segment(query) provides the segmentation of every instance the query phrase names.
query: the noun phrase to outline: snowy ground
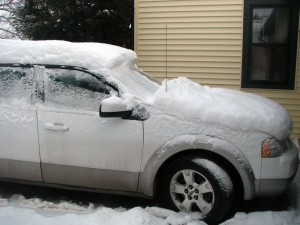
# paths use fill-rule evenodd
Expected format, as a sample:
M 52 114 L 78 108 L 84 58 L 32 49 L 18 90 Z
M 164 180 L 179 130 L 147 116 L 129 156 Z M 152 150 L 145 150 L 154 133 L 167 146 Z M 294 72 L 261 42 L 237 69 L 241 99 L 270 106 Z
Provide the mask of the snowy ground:
M 154 202 L 140 199 L 115 196 L 102 195 L 91 193 L 86 193 L 38 187 L 0 183 L 0 221 L 0 225 L 38 225 L 42 224 L 53 225 L 59 225 L 63 224 L 74 225 L 79 225 L 83 224 L 92 225 L 205 225 L 205 223 L 197 220 L 199 215 L 195 214 L 188 215 L 167 210 L 156 207 Z M 273 199 L 261 199 L 245 202 L 237 209 L 244 212 L 238 212 L 231 218 L 221 224 L 223 225 L 293 225 L 300 224 L 300 173 L 298 173 L 296 178 L 286 194 Z

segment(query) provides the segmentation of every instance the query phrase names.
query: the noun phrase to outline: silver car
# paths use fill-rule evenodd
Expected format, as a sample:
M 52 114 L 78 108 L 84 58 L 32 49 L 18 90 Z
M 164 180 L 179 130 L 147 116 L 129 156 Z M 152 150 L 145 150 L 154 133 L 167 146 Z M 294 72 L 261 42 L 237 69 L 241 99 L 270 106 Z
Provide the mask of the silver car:
M 180 78 L 161 84 L 138 69 L 135 64 L 136 56 L 134 52 L 114 46 L 92 43 L 74 43 L 59 41 L 24 41 L 0 40 L 0 174 L 1 180 L 12 182 L 17 180 L 32 184 L 43 184 L 53 187 L 84 188 L 89 191 L 142 196 L 149 198 L 156 197 L 166 207 L 188 213 L 195 211 L 202 213 L 204 220 L 213 225 L 226 217 L 236 198 L 248 200 L 260 196 L 273 196 L 283 193 L 291 182 L 298 169 L 298 151 L 289 138 L 292 128 L 292 123 L 287 112 L 277 104 L 261 97 L 240 92 L 223 89 L 212 89 L 196 84 L 185 78 Z

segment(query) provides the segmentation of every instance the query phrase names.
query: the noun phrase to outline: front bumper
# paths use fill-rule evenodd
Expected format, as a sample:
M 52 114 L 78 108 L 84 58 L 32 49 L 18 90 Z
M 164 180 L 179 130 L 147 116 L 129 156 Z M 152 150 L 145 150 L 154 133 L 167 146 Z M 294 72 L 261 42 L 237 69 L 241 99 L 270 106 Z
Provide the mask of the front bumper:
M 285 142 L 286 150 L 281 156 L 272 158 L 262 158 L 261 176 L 259 181 L 256 181 L 256 195 L 262 197 L 273 196 L 278 195 L 284 192 L 292 181 L 296 174 L 298 169 L 299 163 L 298 149 L 293 142 L 288 139 L 283 142 Z

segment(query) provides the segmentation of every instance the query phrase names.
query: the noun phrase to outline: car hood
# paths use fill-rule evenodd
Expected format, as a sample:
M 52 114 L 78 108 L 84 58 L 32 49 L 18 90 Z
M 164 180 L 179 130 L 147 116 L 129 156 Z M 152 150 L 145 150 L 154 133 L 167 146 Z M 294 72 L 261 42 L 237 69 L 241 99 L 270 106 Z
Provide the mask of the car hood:
M 152 105 L 167 113 L 174 115 L 181 119 L 194 123 L 200 122 L 215 123 L 237 130 L 258 131 L 266 133 L 275 137 L 280 140 L 289 136 L 292 130 L 292 121 L 287 111 L 281 106 L 272 100 L 252 94 L 223 88 L 212 88 L 198 84 L 184 77 L 181 77 L 173 80 L 164 81 L 162 86 L 155 94 Z

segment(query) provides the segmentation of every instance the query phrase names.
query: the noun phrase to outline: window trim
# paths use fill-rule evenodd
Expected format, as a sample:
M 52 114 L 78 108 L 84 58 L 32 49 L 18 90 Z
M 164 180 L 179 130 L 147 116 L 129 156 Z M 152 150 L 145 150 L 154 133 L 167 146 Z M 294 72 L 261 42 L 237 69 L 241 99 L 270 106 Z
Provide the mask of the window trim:
M 244 11 L 243 41 L 242 69 L 242 73 L 241 88 L 250 88 L 273 89 L 294 90 L 295 88 L 296 69 L 297 57 L 297 52 L 298 30 L 300 3 L 295 0 L 245 0 Z M 288 78 L 287 82 L 277 81 L 255 80 L 251 80 L 249 75 L 250 73 L 250 67 L 252 40 L 252 22 L 251 18 L 253 7 L 281 7 L 285 6 L 289 7 L 291 14 L 291 18 L 289 38 L 289 51 Z

